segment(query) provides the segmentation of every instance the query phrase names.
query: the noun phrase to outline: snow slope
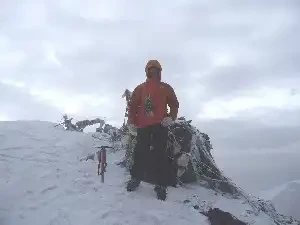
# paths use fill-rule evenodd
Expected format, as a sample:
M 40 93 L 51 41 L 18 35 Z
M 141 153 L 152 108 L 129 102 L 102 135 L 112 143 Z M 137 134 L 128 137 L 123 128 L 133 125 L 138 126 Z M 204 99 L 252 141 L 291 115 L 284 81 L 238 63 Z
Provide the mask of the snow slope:
M 65 131 L 61 128 L 54 128 L 52 123 L 35 121 L 18 121 L 16 122 L 0 122 L 0 225 L 21 225 L 25 224 L 36 225 L 90 225 L 94 224 L 113 225 L 161 225 L 165 224 L 180 225 L 198 224 L 203 225 L 209 224 L 206 218 L 193 207 L 196 203 L 201 208 L 213 206 L 230 212 L 237 217 L 252 224 L 259 225 L 274 225 L 273 221 L 265 214 L 261 213 L 257 216 L 247 213 L 250 207 L 245 201 L 228 199 L 209 190 L 201 187 L 191 186 L 187 188 L 169 188 L 169 195 L 167 201 L 163 202 L 156 199 L 152 186 L 143 183 L 136 193 L 126 193 L 125 186 L 128 176 L 123 169 L 114 164 L 122 156 L 122 152 L 108 154 L 108 166 L 105 175 L 105 183 L 100 183 L 100 178 L 97 174 L 97 163 L 93 161 L 78 161 L 82 157 L 96 150 L 93 145 L 105 144 L 109 143 L 99 143 L 89 134 Z
M 265 198 L 263 199 L 271 200 L 274 204 L 277 210 L 281 213 L 287 215 L 292 216 L 299 220 L 300 220 L 300 180 L 296 180 L 294 181 L 288 182 L 269 190 L 261 192 L 261 197 Z

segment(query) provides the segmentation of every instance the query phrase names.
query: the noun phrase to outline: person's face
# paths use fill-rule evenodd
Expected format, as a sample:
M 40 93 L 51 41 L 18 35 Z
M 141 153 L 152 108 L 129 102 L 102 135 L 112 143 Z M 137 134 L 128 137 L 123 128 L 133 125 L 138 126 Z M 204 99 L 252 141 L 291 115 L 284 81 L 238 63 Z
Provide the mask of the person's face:
M 149 77 L 160 77 L 160 69 L 153 67 L 149 68 L 148 71 Z

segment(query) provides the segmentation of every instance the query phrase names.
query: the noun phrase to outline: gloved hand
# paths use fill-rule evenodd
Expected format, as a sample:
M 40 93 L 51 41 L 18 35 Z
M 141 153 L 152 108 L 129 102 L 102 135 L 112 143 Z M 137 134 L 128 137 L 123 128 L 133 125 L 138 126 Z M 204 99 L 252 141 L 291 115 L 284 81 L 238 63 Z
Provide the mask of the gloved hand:
M 135 125 L 133 124 L 128 124 L 127 126 L 130 134 L 134 136 L 137 136 L 137 129 Z
M 162 120 L 161 124 L 165 127 L 168 127 L 169 126 L 174 122 L 172 118 L 170 117 L 166 117 Z

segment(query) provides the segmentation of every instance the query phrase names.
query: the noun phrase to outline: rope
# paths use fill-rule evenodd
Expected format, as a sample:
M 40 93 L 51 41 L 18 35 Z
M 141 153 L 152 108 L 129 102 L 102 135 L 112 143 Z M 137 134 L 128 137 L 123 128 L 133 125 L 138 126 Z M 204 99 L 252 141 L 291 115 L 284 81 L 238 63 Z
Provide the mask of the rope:
M 219 180 L 217 179 L 211 178 L 206 176 L 202 174 L 199 174 L 198 171 L 200 169 L 202 173 L 201 167 L 199 168 L 195 168 L 193 164 L 194 170 L 194 171 L 198 180 L 201 180 L 201 178 L 205 178 L 212 181 L 219 182 L 223 182 L 232 185 L 239 193 L 249 204 L 253 209 L 255 212 L 255 214 L 257 214 L 261 211 L 257 206 L 253 204 L 249 198 L 245 195 L 245 191 L 230 179 L 227 177 L 222 175 L 222 174 L 218 174 L 214 172 L 212 167 L 209 166 L 197 159 L 194 153 L 189 153 L 183 152 L 181 151 L 182 154 L 186 154 L 190 156 L 192 160 L 191 162 L 195 161 L 199 166 L 201 165 L 207 168 L 209 172 L 210 172 L 220 178 Z M 177 140 L 176 136 L 169 128 L 169 135 L 177 146 L 180 145 Z M 211 161 L 217 169 L 218 169 L 211 155 L 207 154 L 207 151 L 203 149 L 205 154 L 207 158 L 211 160 Z M 187 186 L 181 182 L 180 178 L 177 175 L 176 178 L 181 185 L 185 187 Z M 215 191 L 218 188 L 212 184 L 211 183 L 212 187 Z M 219 173 L 223 173 L 223 171 L 219 170 L 221 172 Z
M 229 184 L 231 184 L 250 205 L 256 213 L 259 213 L 260 209 L 250 201 L 248 197 L 244 194 L 245 192 L 227 177 L 226 176 L 222 176 L 222 174 L 218 174 L 213 171 L 213 168 L 207 165 L 196 158 L 195 153 L 192 152 L 196 149 L 192 149 L 190 154 L 182 151 L 179 152 L 182 154 L 186 154 L 190 156 L 194 171 L 198 181 L 203 180 L 200 178 L 206 178 L 204 179 L 210 180 L 214 182 L 223 182 Z M 173 145 L 172 146 L 168 145 L 167 149 L 174 146 L 174 144 L 177 146 L 181 146 L 177 140 L 177 138 L 175 134 L 170 130 L 170 127 L 168 127 L 168 137 L 173 141 Z M 209 172 L 210 172 L 220 178 L 219 180 L 205 176 L 202 171 L 200 165 L 201 165 L 207 168 Z M 221 173 L 223 173 L 223 171 L 219 170 L 216 165 L 211 155 L 207 153 L 207 150 L 203 149 L 202 150 L 205 155 L 220 172 Z M 187 187 L 180 179 L 176 174 L 176 178 L 180 185 L 184 187 Z M 212 184 L 209 184 L 213 187 L 211 188 L 215 190 L 219 189 Z M 196 132 L 192 130 L 191 129 L 191 133 L 196 134 Z M 201 170 L 202 174 L 201 174 L 197 171 Z M 196 165 L 195 167 L 194 163 L 195 161 Z M 175 159 L 173 158 L 171 157 L 171 159 Z M 200 168 L 197 167 L 200 166 Z
M 254 213 L 259 213 L 260 209 L 249 200 L 248 196 L 247 196 L 244 194 L 245 192 L 242 188 L 238 187 L 236 183 L 232 182 L 229 178 L 224 176 L 224 178 L 217 174 L 212 171 L 211 172 L 221 178 L 221 180 L 218 180 L 206 177 L 205 175 L 201 175 L 204 177 L 214 181 L 220 181 L 233 185 L 235 189 L 236 188 L 239 191 L 242 197 L 244 197 L 244 198 L 249 204 L 256 212 Z M 213 169 L 212 168 L 196 159 L 198 162 L 199 163 L 209 168 L 209 169 Z

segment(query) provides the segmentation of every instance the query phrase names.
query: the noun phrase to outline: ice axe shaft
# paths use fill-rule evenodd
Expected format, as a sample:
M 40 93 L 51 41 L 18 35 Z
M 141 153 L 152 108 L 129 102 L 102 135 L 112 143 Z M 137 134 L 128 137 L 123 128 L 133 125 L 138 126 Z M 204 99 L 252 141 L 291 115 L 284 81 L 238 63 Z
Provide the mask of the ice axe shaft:
M 98 163 L 98 175 L 101 175 L 101 182 L 104 183 L 104 173 L 106 172 L 107 162 L 106 151 L 107 153 L 106 149 L 109 148 L 113 148 L 109 146 L 101 146 L 96 148 L 101 148 L 99 149 L 101 150 L 97 151 Z

